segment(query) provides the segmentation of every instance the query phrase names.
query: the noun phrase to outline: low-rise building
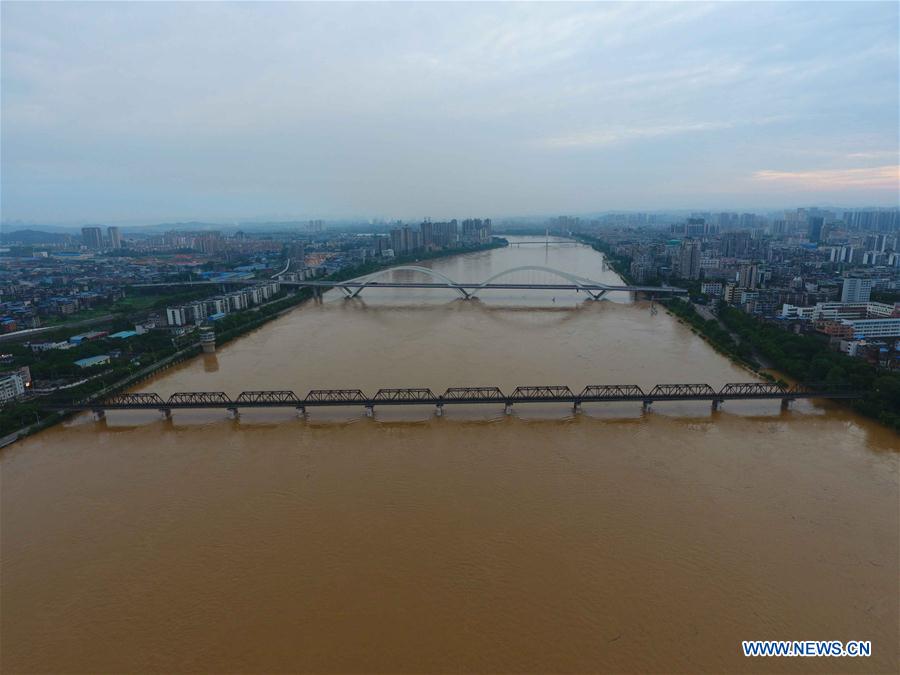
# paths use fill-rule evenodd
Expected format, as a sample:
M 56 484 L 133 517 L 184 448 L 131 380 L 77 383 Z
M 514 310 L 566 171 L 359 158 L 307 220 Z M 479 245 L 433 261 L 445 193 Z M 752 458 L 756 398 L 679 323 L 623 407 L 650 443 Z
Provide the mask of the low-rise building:
M 25 384 L 23 378 L 19 372 L 14 371 L 0 375 L 0 403 L 4 403 L 15 400 L 25 395 Z
M 812 321 L 829 320 L 879 318 L 900 316 L 900 309 L 896 304 L 892 305 L 887 303 L 871 302 L 848 303 L 838 302 L 825 302 L 807 307 L 801 307 L 789 304 L 783 304 L 780 314 L 781 318 L 790 319 L 799 319 Z
M 110 363 L 110 355 L 106 354 L 80 359 L 75 361 L 74 364 L 81 368 L 89 368 L 95 366 L 102 365 Z
M 703 282 L 701 285 L 701 293 L 717 297 L 722 297 L 724 287 L 721 282 Z
M 846 340 L 855 340 L 878 339 L 900 337 L 900 318 L 878 318 L 874 319 L 844 319 L 837 321 L 822 321 L 817 324 L 817 329 L 826 334 Z

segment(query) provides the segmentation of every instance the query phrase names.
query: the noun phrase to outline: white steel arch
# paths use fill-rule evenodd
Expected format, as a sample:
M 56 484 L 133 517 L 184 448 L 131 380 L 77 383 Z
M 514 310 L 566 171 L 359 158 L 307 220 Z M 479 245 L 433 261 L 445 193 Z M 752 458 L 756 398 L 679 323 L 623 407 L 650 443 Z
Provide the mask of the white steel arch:
M 380 270 L 372 274 L 357 279 L 356 281 L 364 279 L 363 285 L 347 296 L 350 297 L 356 297 L 366 287 L 378 278 L 386 275 L 392 272 L 400 270 L 420 272 L 446 283 L 448 288 L 452 288 L 458 292 L 465 298 L 469 298 L 469 293 L 459 286 L 457 282 L 446 276 L 430 268 L 420 266 L 408 265 L 404 265 Z
M 507 275 L 522 271 L 536 271 L 548 273 L 561 278 L 580 287 L 594 299 L 600 299 L 607 293 L 609 289 L 605 289 L 598 292 L 594 289 L 583 288 L 586 286 L 598 286 L 603 287 L 608 285 L 549 267 L 528 265 L 508 269 L 492 276 L 480 284 L 470 293 L 474 297 L 477 292 L 485 287 L 492 282 Z
M 508 269 L 492 276 L 479 284 L 466 284 L 464 288 L 460 283 L 441 273 L 427 267 L 412 265 L 403 265 L 377 271 L 371 274 L 352 280 L 357 282 L 362 281 L 362 285 L 352 291 L 345 287 L 341 287 L 348 297 L 355 298 L 363 289 L 372 284 L 376 284 L 377 279 L 399 270 L 420 272 L 445 283 L 447 287 L 455 290 L 466 299 L 473 297 L 490 283 L 505 276 L 522 271 L 535 271 L 549 273 L 577 286 L 595 300 L 599 300 L 611 290 L 606 284 L 550 267 L 529 265 Z M 472 288 L 471 293 L 465 288 Z M 602 288 L 598 292 L 597 287 Z

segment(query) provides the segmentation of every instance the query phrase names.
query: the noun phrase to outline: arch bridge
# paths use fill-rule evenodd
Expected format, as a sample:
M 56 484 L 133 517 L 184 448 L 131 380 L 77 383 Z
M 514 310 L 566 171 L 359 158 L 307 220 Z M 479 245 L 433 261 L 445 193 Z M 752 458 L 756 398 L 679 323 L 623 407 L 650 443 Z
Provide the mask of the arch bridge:
M 349 298 L 356 298 L 366 288 L 398 288 L 402 289 L 427 288 L 452 289 L 465 299 L 475 298 L 481 291 L 495 289 L 518 290 L 573 290 L 586 293 L 592 300 L 599 300 L 612 291 L 682 294 L 687 292 L 683 289 L 672 287 L 636 286 L 628 285 L 611 285 L 550 267 L 530 265 L 511 268 L 498 273 L 481 282 L 458 282 L 440 272 L 427 267 L 414 265 L 402 265 L 378 271 L 372 274 L 345 281 L 324 281 L 309 280 L 293 282 L 285 281 L 283 285 L 314 288 L 319 294 L 323 290 L 338 288 Z M 539 273 L 560 279 L 557 283 L 540 282 L 515 283 L 503 279 L 524 272 Z M 399 271 L 415 272 L 430 277 L 431 281 L 411 281 L 381 280 Z

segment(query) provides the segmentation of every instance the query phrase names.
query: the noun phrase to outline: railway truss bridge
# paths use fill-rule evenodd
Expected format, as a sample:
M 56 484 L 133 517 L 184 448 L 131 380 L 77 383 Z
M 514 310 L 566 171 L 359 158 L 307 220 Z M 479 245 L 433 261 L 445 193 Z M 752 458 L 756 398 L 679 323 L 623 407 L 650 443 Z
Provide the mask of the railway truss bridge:
M 566 386 L 520 386 L 507 394 L 497 387 L 452 387 L 438 395 L 428 388 L 384 388 L 370 396 L 358 389 L 314 389 L 302 397 L 289 390 L 270 390 L 244 391 L 234 398 L 221 391 L 176 392 L 166 399 L 155 393 L 122 393 L 100 400 L 53 404 L 46 408 L 61 411 L 92 411 L 96 419 L 102 419 L 109 410 L 157 410 L 168 418 L 173 410 L 196 409 L 224 409 L 233 418 L 237 418 L 241 409 L 266 408 L 295 408 L 301 414 L 305 414 L 308 408 L 352 406 L 364 407 L 368 416 L 373 416 L 375 406 L 401 406 L 424 405 L 435 406 L 437 415 L 442 415 L 445 405 L 488 405 L 503 406 L 507 414 L 511 414 L 514 405 L 532 403 L 563 403 L 571 405 L 576 412 L 586 403 L 640 402 L 646 411 L 654 402 L 671 401 L 709 401 L 715 411 L 726 401 L 743 400 L 779 400 L 784 409 L 795 399 L 848 399 L 860 397 L 860 393 L 849 388 L 831 385 L 798 385 L 786 387 L 773 383 L 746 382 L 725 384 L 719 391 L 707 384 L 659 384 L 645 391 L 639 385 L 589 385 L 577 393 Z

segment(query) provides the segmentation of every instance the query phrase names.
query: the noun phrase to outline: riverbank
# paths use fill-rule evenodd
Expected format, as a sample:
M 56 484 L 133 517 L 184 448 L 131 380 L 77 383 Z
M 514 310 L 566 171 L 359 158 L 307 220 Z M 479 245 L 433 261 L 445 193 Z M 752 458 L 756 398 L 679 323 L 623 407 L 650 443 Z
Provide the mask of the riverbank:
M 78 386 L 65 390 L 67 400 L 93 401 L 126 389 L 180 362 L 200 354 L 200 341 L 178 344 L 174 340 L 170 348 L 161 347 L 157 350 L 160 356 L 151 363 L 136 367 L 130 364 L 119 365 Z M 0 448 L 59 423 L 70 415 L 64 413 L 48 411 L 41 405 L 51 401 L 60 403 L 60 396 L 49 395 L 23 400 L 4 407 L 0 414 Z M 303 288 L 282 298 L 251 309 L 226 316 L 215 324 L 217 347 L 226 344 L 293 310 L 313 297 L 311 289 Z M 407 263 L 444 258 L 508 246 L 506 239 L 495 238 L 490 244 L 426 252 L 416 256 L 400 256 L 387 263 L 369 263 L 345 269 L 323 278 L 324 280 L 343 281 Z M 58 326 L 53 329 L 58 331 L 67 327 Z
M 723 306 L 719 312 L 719 317 L 728 329 L 738 334 L 742 342 L 757 350 L 770 361 L 778 371 L 801 382 L 822 382 L 835 385 L 848 384 L 854 389 L 864 393 L 861 398 L 845 402 L 854 410 L 900 433 L 900 373 L 881 370 L 860 359 L 851 357 L 832 349 L 824 337 L 791 333 L 728 306 Z
M 246 312 L 227 316 L 216 323 L 216 345 L 224 344 L 284 314 L 313 297 L 312 289 L 304 288 L 288 297 Z M 509 243 L 504 239 L 496 239 L 489 244 L 427 252 L 421 254 L 396 257 L 388 263 L 369 263 L 344 269 L 337 273 L 324 277 L 322 281 L 343 281 L 367 275 L 383 269 L 388 269 L 404 264 L 444 258 L 505 247 Z M 230 321 L 231 317 L 244 319 L 237 321 Z
M 860 399 L 839 402 L 896 431 L 900 431 L 900 373 L 881 370 L 870 364 L 832 349 L 827 339 L 817 335 L 797 335 L 733 307 L 722 304 L 715 318 L 706 319 L 699 314 L 690 300 L 672 298 L 659 301 L 665 310 L 692 328 L 695 333 L 736 364 L 750 370 L 762 378 L 774 380 L 773 376 L 761 369 L 770 368 L 799 382 L 820 382 L 832 385 L 846 385 L 865 393 Z M 607 256 L 609 266 L 628 283 L 635 283 L 629 274 L 631 258 L 615 254 L 610 244 L 599 238 L 578 234 L 576 238 Z
M 603 254 L 607 265 L 622 278 L 623 281 L 631 285 L 637 285 L 630 273 L 630 269 L 631 259 L 626 256 L 622 256 L 614 252 L 612 246 L 607 242 L 597 237 L 583 234 L 573 235 L 575 240 L 591 246 L 595 250 Z M 653 284 L 643 283 L 642 285 L 655 285 Z
M 50 338 L 56 333 L 99 326 L 117 321 L 132 323 L 140 320 L 151 309 L 164 309 L 167 305 L 180 304 L 202 297 L 208 291 L 197 289 L 164 295 L 137 295 L 119 300 L 111 305 L 85 312 L 92 315 L 83 317 L 84 312 L 62 319 L 53 320 L 37 328 L 29 328 L 0 335 L 0 343 L 19 343 L 43 336 Z
M 827 385 L 848 386 L 863 393 L 862 398 L 838 402 L 900 433 L 900 373 L 881 371 L 868 363 L 833 350 L 825 339 L 816 336 L 792 334 L 729 306 L 721 306 L 717 320 L 702 318 L 691 303 L 675 299 L 661 301 L 667 311 L 691 327 L 694 332 L 735 363 L 749 369 L 762 378 L 774 381 L 774 377 L 762 368 L 769 368 L 800 383 L 823 383 Z M 739 336 L 739 341 L 734 339 L 733 334 Z
M 751 349 L 747 345 L 734 340 L 733 336 L 714 319 L 707 319 L 700 315 L 690 302 L 676 299 L 667 299 L 659 301 L 666 311 L 680 322 L 690 327 L 694 333 L 711 345 L 716 351 L 730 359 L 734 363 L 750 370 L 761 377 L 768 377 L 759 369 L 763 366 L 755 359 Z

